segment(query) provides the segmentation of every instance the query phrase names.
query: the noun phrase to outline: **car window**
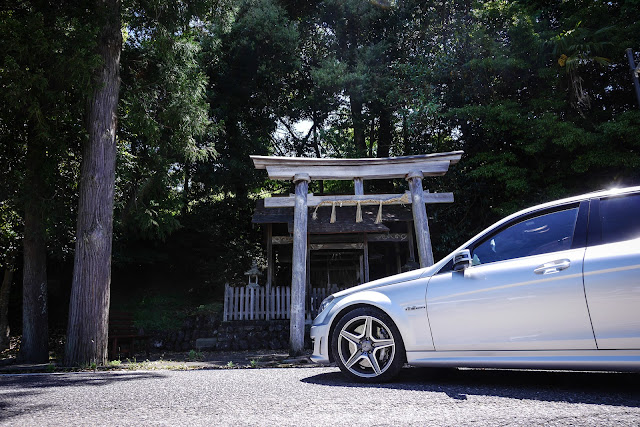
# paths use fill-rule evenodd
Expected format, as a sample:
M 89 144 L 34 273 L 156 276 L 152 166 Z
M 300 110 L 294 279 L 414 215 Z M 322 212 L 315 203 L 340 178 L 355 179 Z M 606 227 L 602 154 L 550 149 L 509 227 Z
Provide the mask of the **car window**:
M 534 255 L 571 249 L 572 241 L 578 211 L 578 207 L 557 211 L 526 219 L 498 232 L 480 243 L 472 251 L 473 265 L 483 264 Z
M 633 239 L 640 237 L 640 194 L 604 199 L 600 201 L 600 213 L 602 228 L 602 243 L 610 243 Z

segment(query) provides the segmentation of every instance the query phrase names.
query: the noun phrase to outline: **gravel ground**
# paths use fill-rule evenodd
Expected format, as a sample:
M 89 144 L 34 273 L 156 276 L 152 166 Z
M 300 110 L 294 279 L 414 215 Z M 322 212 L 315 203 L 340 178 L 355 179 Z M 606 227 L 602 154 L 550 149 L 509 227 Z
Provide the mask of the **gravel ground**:
M 570 425 L 640 425 L 640 394 L 637 374 L 530 371 L 404 369 L 397 382 L 380 385 L 362 385 L 346 381 L 336 368 L 309 367 L 276 369 L 228 369 L 87 372 L 52 374 L 0 374 L 0 425 L 40 426 L 45 425 L 274 425 L 282 426 L 359 425 L 429 425 L 448 426 L 471 425 L 561 426 Z

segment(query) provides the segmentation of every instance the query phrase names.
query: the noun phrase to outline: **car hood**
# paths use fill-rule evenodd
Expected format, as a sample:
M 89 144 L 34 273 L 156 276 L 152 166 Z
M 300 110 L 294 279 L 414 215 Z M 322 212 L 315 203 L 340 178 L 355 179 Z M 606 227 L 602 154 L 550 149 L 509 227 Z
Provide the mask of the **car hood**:
M 432 267 L 409 271 L 369 282 L 338 292 L 332 295 L 336 298 L 342 297 L 353 293 L 385 286 L 417 279 L 424 275 L 431 274 Z

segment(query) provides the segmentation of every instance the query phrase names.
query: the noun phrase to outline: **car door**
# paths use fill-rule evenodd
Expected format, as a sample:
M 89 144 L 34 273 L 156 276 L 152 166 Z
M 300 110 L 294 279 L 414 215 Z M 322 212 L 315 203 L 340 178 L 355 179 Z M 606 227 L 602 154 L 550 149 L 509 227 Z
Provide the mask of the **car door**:
M 591 316 L 598 349 L 640 349 L 640 194 L 628 194 L 596 200 L 592 203 L 593 207 L 590 219 L 589 239 L 584 262 L 584 283 L 588 306 Z
M 431 278 L 427 290 L 427 312 L 436 351 L 465 350 L 543 350 L 566 349 L 595 349 L 595 342 L 586 304 L 582 279 L 582 273 L 588 201 L 581 208 L 576 204 L 538 212 L 517 219 L 487 236 L 483 236 L 469 246 L 474 261 L 471 266 L 459 272 L 445 270 Z

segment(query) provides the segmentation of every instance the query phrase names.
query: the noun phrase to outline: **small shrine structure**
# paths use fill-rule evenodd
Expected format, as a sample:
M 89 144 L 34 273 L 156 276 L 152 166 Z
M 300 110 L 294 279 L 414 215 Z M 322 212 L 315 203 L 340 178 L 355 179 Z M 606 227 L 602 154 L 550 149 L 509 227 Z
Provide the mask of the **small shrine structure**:
M 314 249 L 342 249 L 349 248 L 363 251 L 360 276 L 363 281 L 369 281 L 369 262 L 368 245 L 372 236 L 375 241 L 408 242 L 409 260 L 413 257 L 414 244 L 417 248 L 420 267 L 427 267 L 434 263 L 425 203 L 453 203 L 453 193 L 431 193 L 423 189 L 423 178 L 445 175 L 451 164 L 457 164 L 464 151 L 450 152 L 399 157 L 348 159 L 251 156 L 256 169 L 266 169 L 270 179 L 292 181 L 295 186 L 295 194 L 283 197 L 268 197 L 264 199 L 262 219 L 258 211 L 254 216 L 254 222 L 267 224 L 267 252 L 268 264 L 266 282 L 267 290 L 271 286 L 274 272 L 273 259 L 273 243 L 292 244 L 291 264 L 290 351 L 292 355 L 302 354 L 304 344 L 305 295 L 309 277 L 310 251 Z M 331 233 L 337 217 L 336 211 L 346 207 L 355 209 L 354 226 L 346 231 L 343 220 L 341 230 L 333 229 L 333 233 L 363 233 L 362 241 L 355 242 L 343 239 L 320 243 L 308 240 L 310 229 L 319 233 Z M 313 180 L 352 180 L 354 184 L 354 195 L 326 195 L 318 196 L 308 193 L 309 183 Z M 408 182 L 409 190 L 402 194 L 364 194 L 364 181 L 403 178 Z M 412 221 L 415 232 L 415 243 L 410 229 L 403 233 L 390 233 L 390 229 L 382 224 L 385 219 Z M 291 236 L 272 236 L 271 223 L 288 222 Z M 411 205 L 411 218 L 404 218 L 401 211 L 393 209 L 394 205 Z M 293 208 L 293 220 L 292 225 L 282 208 Z M 267 212 L 273 208 L 273 216 Z

